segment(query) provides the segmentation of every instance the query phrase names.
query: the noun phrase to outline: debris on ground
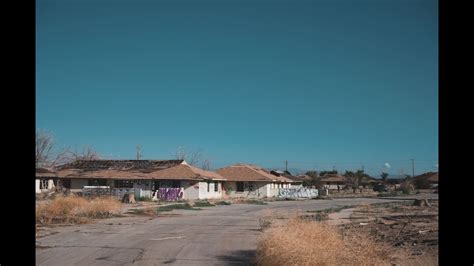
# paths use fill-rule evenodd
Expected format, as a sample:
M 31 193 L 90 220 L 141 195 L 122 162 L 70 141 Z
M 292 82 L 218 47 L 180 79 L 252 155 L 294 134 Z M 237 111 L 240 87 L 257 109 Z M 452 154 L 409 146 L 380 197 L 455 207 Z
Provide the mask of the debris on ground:
M 395 202 L 384 204 L 375 204 L 356 208 L 351 217 L 352 223 L 340 225 L 339 227 L 342 234 L 347 235 L 354 233 L 365 233 L 380 241 L 388 244 L 407 254 L 402 260 L 417 260 L 430 261 L 430 265 L 437 261 L 438 255 L 438 200 L 429 200 L 424 199 L 419 201 Z

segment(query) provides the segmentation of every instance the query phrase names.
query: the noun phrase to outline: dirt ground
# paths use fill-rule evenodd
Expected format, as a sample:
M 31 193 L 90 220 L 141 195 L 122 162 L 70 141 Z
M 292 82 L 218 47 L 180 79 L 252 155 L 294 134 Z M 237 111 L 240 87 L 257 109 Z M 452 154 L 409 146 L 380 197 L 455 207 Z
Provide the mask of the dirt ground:
M 350 223 L 342 224 L 338 226 L 344 236 L 356 232 L 361 232 L 366 233 L 378 240 L 389 245 L 402 254 L 399 261 L 401 265 L 437 265 L 438 255 L 438 200 L 429 200 L 430 206 L 413 206 L 413 201 L 409 201 L 359 206 L 355 208 L 350 216 Z

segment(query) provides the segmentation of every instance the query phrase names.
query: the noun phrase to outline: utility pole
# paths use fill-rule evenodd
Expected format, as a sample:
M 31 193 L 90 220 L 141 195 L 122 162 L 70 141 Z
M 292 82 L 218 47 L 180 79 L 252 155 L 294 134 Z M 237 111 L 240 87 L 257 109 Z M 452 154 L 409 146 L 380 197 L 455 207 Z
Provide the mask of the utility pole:
M 335 171 L 336 167 L 334 165 L 333 167 L 333 171 Z
M 140 160 L 140 157 L 142 157 L 141 154 L 141 145 L 137 145 L 136 148 L 136 157 L 137 159 L 135 160 Z
M 288 167 L 287 169 L 288 163 L 287 159 L 285 162 L 285 167 L 287 173 L 288 171 Z
M 362 167 L 362 171 L 364 171 L 364 165 L 362 165 L 361 169 Z
M 414 177 L 414 159 L 411 159 L 412 163 L 412 177 Z

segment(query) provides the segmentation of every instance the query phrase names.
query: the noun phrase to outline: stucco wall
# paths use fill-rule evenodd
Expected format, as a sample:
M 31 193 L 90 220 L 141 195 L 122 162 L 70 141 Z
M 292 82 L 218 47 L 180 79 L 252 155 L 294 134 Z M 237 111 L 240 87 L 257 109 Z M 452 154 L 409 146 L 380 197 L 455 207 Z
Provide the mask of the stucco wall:
M 209 183 L 209 192 L 208 189 L 208 182 L 199 182 L 199 199 L 217 199 L 222 198 L 222 182 L 218 181 L 217 184 L 218 188 L 218 190 L 216 193 L 215 189 L 215 184 L 217 183 L 212 182 Z
M 226 181 L 225 183 L 224 181 L 224 187 L 228 189 L 224 192 L 224 197 L 228 197 L 232 198 L 239 197 L 258 198 L 269 197 L 269 187 L 271 183 L 261 182 L 252 182 L 253 186 L 254 184 L 254 189 L 252 190 L 249 189 L 249 182 L 244 182 L 244 191 L 242 192 L 237 192 L 237 182 L 230 181 Z
M 293 183 L 288 185 L 291 185 L 287 188 L 302 188 L 303 187 L 302 183 Z
M 278 195 L 278 190 L 279 192 L 278 185 L 277 183 L 269 183 L 266 185 L 267 191 L 267 197 L 274 197 Z
M 333 190 L 337 190 L 338 189 L 338 185 L 336 184 L 327 184 L 323 185 L 325 188 Z M 339 189 L 342 189 L 346 186 L 344 185 L 339 185 Z
M 55 188 L 54 181 L 51 179 L 47 180 L 43 179 L 36 179 L 35 182 L 35 189 L 36 193 L 46 192 Z M 45 186 L 42 190 L 41 187 L 42 182 L 47 184 Z
M 181 181 L 181 187 L 185 188 L 184 189 L 183 198 L 186 199 L 199 199 L 199 182 L 191 181 Z
M 40 180 L 38 179 L 35 180 L 36 189 L 36 193 L 41 193 L 40 186 Z

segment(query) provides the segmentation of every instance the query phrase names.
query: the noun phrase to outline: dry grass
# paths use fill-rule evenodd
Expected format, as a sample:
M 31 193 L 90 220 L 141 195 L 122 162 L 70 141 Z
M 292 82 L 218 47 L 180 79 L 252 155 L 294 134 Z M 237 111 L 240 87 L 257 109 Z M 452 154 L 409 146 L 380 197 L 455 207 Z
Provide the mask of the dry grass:
M 271 228 L 266 231 L 259 240 L 257 251 L 257 264 L 260 265 L 390 265 L 390 248 L 383 244 L 374 242 L 371 238 L 365 235 L 352 235 L 344 237 L 334 228 L 330 226 L 311 221 L 293 218 L 286 225 Z
M 36 222 L 42 224 L 67 223 L 84 223 L 96 218 L 104 218 L 113 216 L 115 214 L 119 214 L 121 210 L 121 204 L 118 199 L 108 197 L 104 197 L 89 199 L 76 196 L 69 196 L 67 197 L 58 197 L 48 202 L 38 205 L 36 209 Z

